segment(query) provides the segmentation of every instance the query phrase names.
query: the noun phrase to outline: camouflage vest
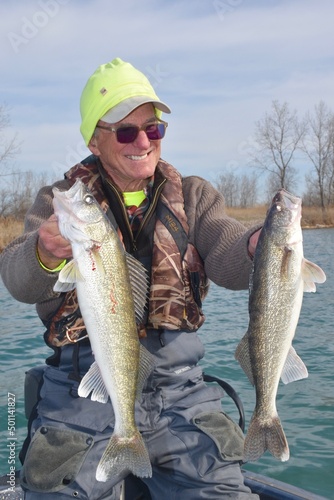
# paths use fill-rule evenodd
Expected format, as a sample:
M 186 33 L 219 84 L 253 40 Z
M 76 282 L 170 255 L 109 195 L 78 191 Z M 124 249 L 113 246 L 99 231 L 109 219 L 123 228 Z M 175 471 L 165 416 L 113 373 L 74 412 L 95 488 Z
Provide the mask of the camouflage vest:
M 164 184 L 156 211 L 156 218 L 153 241 L 151 272 L 151 282 L 149 295 L 148 318 L 145 328 L 194 331 L 202 325 L 205 319 L 202 310 L 202 301 L 208 292 L 208 281 L 205 274 L 203 263 L 195 247 L 187 241 L 189 229 L 185 212 L 181 176 L 173 167 L 160 159 L 157 167 L 167 180 Z M 77 341 L 86 335 L 85 327 L 79 309 L 75 290 L 65 294 L 63 303 L 48 324 L 45 339 L 48 346 L 59 347 Z M 92 192 L 104 211 L 108 214 L 109 204 L 103 189 L 100 173 L 96 162 L 88 163 L 84 162 L 74 166 L 65 176 L 72 185 L 79 176 Z

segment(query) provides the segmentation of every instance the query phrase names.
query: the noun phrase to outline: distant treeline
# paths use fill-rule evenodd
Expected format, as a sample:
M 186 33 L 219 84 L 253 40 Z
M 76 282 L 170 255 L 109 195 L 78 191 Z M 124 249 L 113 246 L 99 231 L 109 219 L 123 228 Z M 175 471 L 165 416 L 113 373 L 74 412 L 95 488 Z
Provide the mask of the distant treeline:
M 255 123 L 255 131 L 245 151 L 250 159 L 248 165 L 252 170 L 251 174 L 238 174 L 237 170 L 227 170 L 223 167 L 215 182 L 217 189 L 224 195 L 227 207 L 236 207 L 245 208 L 254 206 L 259 203 L 268 203 L 273 193 L 282 187 L 294 193 L 298 177 L 295 163 L 303 156 L 307 170 L 305 177 L 306 191 L 302 194 L 304 206 L 313 206 L 321 208 L 325 222 L 329 207 L 334 204 L 334 112 L 322 101 L 303 117 L 299 118 L 296 111 L 291 111 L 288 104 L 272 101 L 271 110 Z M 36 174 L 32 172 L 20 172 L 14 167 L 9 167 L 20 152 L 20 146 L 15 135 L 6 141 L 5 129 L 9 126 L 9 113 L 5 106 L 0 106 L 0 216 L 22 219 L 34 200 L 39 189 L 53 180 L 46 174 Z M 259 176 L 260 172 L 262 179 L 260 196 Z M 263 194 L 263 183 L 267 187 Z
M 304 117 L 299 118 L 296 111 L 291 111 L 287 103 L 282 104 L 273 100 L 270 112 L 266 113 L 255 125 L 254 135 L 245 151 L 250 159 L 248 164 L 253 170 L 253 174 L 240 176 L 233 170 L 223 171 L 216 180 L 217 189 L 224 194 L 228 207 L 238 206 L 242 207 L 251 206 L 260 201 L 268 201 L 273 193 L 282 187 L 294 193 L 297 183 L 298 172 L 295 166 L 297 161 L 304 161 L 307 172 L 305 176 L 306 191 L 302 194 L 304 206 L 320 206 L 325 216 L 328 207 L 334 204 L 334 112 L 322 101 L 317 104 L 312 112 L 307 112 Z M 265 196 L 259 201 L 258 179 L 260 172 L 265 179 L 266 191 Z

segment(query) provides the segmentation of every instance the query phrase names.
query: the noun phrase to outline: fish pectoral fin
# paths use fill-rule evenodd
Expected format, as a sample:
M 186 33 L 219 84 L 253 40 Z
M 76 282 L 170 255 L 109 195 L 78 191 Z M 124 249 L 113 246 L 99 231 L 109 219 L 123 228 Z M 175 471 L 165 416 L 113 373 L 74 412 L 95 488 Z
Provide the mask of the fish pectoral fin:
M 58 280 L 55 284 L 53 288 L 54 291 L 57 292 L 68 292 L 73 290 L 76 286 L 76 284 L 74 283 L 65 283 L 61 282 Z
M 54 291 L 69 291 L 75 288 L 77 282 L 82 281 L 86 281 L 80 272 L 79 267 L 77 261 L 73 259 L 65 265 L 65 267 L 60 271 L 56 285 L 54 287 Z
M 149 281 L 147 271 L 140 261 L 139 261 L 130 254 L 126 253 L 126 260 L 129 272 L 129 277 L 131 285 L 135 309 L 136 321 L 138 324 L 142 322 L 147 302 Z
M 67 292 L 73 290 L 76 286 L 76 281 L 83 281 L 84 279 L 81 274 L 75 260 L 70 260 L 72 261 L 68 262 L 60 272 L 56 283 L 54 286 L 53 290 L 57 292 Z
M 97 401 L 101 403 L 106 403 L 109 396 L 101 375 L 101 373 L 97 363 L 95 361 L 90 368 L 81 381 L 78 390 L 78 396 L 87 398 L 91 393 L 91 401 Z
M 235 351 L 235 359 L 237 360 L 247 376 L 251 384 L 254 385 L 254 380 L 252 371 L 250 355 L 249 348 L 249 335 L 248 331 L 241 340 Z
M 291 346 L 289 351 L 282 371 L 281 378 L 282 382 L 285 384 L 298 380 L 303 379 L 308 377 L 308 371 L 304 363 L 298 355 L 293 347 Z
M 138 375 L 137 390 L 136 397 L 139 401 L 141 399 L 142 391 L 145 383 L 148 377 L 152 371 L 154 367 L 154 359 L 152 354 L 140 343 L 139 358 L 139 371 Z
M 323 270 L 317 265 L 304 258 L 302 264 L 302 277 L 304 281 L 304 292 L 315 292 L 316 288 L 315 283 L 324 283 L 326 280 L 326 276 Z

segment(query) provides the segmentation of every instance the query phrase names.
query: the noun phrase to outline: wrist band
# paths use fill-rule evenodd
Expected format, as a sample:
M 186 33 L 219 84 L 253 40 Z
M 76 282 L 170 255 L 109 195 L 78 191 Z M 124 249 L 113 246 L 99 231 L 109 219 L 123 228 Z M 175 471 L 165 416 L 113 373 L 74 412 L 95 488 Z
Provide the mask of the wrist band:
M 42 268 L 48 272 L 54 273 L 59 271 L 63 269 L 66 264 L 66 259 L 61 262 L 56 268 L 52 269 L 49 268 L 44 265 L 41 261 L 37 250 L 36 253 L 37 259 L 39 263 L 39 264 Z

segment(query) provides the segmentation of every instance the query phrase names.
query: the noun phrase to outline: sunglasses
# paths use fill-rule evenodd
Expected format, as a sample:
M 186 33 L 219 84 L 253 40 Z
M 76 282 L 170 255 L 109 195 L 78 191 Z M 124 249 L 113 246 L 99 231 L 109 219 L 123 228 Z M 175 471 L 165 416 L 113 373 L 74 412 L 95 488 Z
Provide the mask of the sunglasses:
M 143 130 L 146 134 L 149 140 L 158 140 L 162 139 L 165 135 L 166 130 L 168 123 L 161 120 L 158 121 L 147 123 L 141 126 L 141 127 L 133 125 L 121 125 L 117 128 L 110 126 L 96 125 L 96 128 L 104 129 L 115 133 L 118 142 L 124 144 L 130 143 L 134 141 L 138 136 L 139 132 Z

